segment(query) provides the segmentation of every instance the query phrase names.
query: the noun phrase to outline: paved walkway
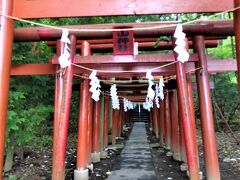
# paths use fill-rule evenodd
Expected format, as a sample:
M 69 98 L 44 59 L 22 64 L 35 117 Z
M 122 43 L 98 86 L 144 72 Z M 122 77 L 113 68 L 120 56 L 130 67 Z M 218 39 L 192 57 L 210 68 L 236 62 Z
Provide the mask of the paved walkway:
M 152 158 L 148 141 L 147 140 L 147 136 L 146 132 L 145 123 L 139 122 L 135 122 L 132 131 L 128 140 L 121 154 L 117 164 L 115 165 L 113 170 L 111 174 L 108 178 L 108 180 L 157 180 L 156 173 L 155 175 L 154 168 Z

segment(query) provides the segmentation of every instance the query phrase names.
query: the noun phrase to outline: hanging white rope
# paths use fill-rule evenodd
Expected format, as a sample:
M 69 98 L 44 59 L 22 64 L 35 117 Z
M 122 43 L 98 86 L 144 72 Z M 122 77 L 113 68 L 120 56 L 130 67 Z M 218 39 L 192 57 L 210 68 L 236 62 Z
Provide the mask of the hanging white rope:
M 63 29 L 62 33 L 61 42 L 65 43 L 64 44 L 64 48 L 63 51 L 60 56 L 58 60 L 61 68 L 65 68 L 70 66 L 71 63 L 69 57 L 70 59 L 70 50 L 68 46 L 68 44 L 70 44 L 71 43 L 68 37 L 69 32 L 68 31 L 67 29 Z
M 100 98 L 99 98 L 101 90 L 99 89 L 101 88 L 100 81 L 97 77 L 96 74 L 97 72 L 96 71 L 92 71 L 92 72 L 89 77 L 90 81 L 91 79 L 90 83 L 91 87 L 89 91 L 92 92 L 92 99 L 96 100 L 94 101 L 99 101 Z
M 112 84 L 114 85 L 111 85 L 110 92 L 112 103 L 112 108 L 114 109 L 118 109 L 119 111 L 120 107 L 119 98 L 118 99 L 116 84 Z
M 174 32 L 174 36 L 176 39 L 176 43 L 175 41 L 176 47 L 175 46 L 174 50 L 178 55 L 177 60 L 181 62 L 182 63 L 186 62 L 188 61 L 190 56 L 188 52 L 185 48 L 186 44 L 185 37 L 186 39 L 186 35 L 183 31 L 183 28 L 181 24 L 178 24 L 176 27 L 175 34 Z

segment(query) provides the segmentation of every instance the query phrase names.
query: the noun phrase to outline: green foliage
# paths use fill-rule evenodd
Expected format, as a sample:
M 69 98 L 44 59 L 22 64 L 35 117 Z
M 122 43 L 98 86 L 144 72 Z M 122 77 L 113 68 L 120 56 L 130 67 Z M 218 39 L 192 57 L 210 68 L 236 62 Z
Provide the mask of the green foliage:
M 238 97 L 237 76 L 238 75 L 234 72 L 229 72 L 231 73 L 222 73 L 215 75 L 214 75 L 213 79 L 215 84 L 215 88 L 213 91 L 213 101 L 217 103 L 226 119 L 228 119 L 230 123 L 234 121 L 238 121 L 239 118 L 240 120 L 240 113 L 239 109 L 240 105 L 240 101 Z M 217 48 L 209 49 L 208 52 L 218 59 L 230 59 L 234 58 L 235 54 L 234 55 L 235 50 L 233 42 L 235 42 L 229 36 L 227 39 L 222 41 Z M 215 115 L 215 119 L 219 119 L 219 118 L 216 112 Z

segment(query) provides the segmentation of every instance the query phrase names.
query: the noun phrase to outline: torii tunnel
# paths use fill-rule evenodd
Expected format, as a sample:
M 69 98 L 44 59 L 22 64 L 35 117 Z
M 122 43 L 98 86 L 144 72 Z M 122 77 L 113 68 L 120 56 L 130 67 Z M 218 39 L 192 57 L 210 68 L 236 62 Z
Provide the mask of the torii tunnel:
M 185 162 L 188 166 L 190 180 L 199 180 L 199 166 L 192 84 L 192 77 L 196 76 L 199 102 L 206 174 L 208 180 L 220 180 L 219 164 L 213 118 L 212 103 L 209 84 L 209 75 L 230 71 L 238 71 L 238 82 L 240 88 L 240 13 L 239 8 L 240 0 L 217 0 L 213 1 L 205 0 L 167 0 L 163 1 L 155 0 L 149 1 L 145 0 L 121 1 L 84 0 L 80 1 L 76 0 L 40 0 L 1 0 L 0 65 L 0 172 L 3 172 L 5 138 L 10 80 L 10 76 L 31 75 L 50 75 L 55 76 L 55 89 L 52 179 L 57 180 L 65 179 L 65 169 L 64 164 L 65 160 L 72 89 L 73 78 L 79 79 L 80 85 L 80 100 L 78 130 L 77 161 L 75 173 L 75 179 L 83 179 L 88 172 L 88 166 L 92 163 L 100 161 L 100 156 L 104 156 L 104 149 L 108 144 L 108 118 L 112 119 L 112 143 L 115 144 L 115 139 L 121 132 L 123 125 L 129 121 L 130 113 L 121 110 L 112 110 L 109 106 L 109 96 L 101 96 L 100 101 L 96 102 L 92 100 L 89 90 L 89 79 L 79 78 L 88 76 L 91 72 L 86 68 L 99 70 L 97 76 L 103 79 L 108 80 L 113 78 L 126 80 L 129 87 L 119 86 L 120 95 L 134 101 L 134 96 L 146 97 L 145 86 L 138 86 L 131 80 L 145 77 L 145 73 L 142 69 L 152 69 L 159 66 L 163 67 L 153 71 L 153 75 L 166 77 L 175 76 L 174 80 L 169 81 L 166 85 L 166 98 L 161 103 L 161 109 L 154 107 L 151 111 L 151 122 L 153 129 L 161 144 L 164 144 L 172 150 L 174 159 Z M 164 14 L 183 13 L 211 13 L 227 11 L 234 8 L 234 20 L 209 21 L 199 21 L 194 23 L 183 25 L 183 30 L 187 36 L 185 49 L 192 48 L 194 53 L 190 54 L 190 60 L 185 63 L 178 62 L 176 54 L 171 51 L 175 45 L 174 38 L 169 42 L 161 42 L 155 49 L 153 45 L 160 36 L 172 36 L 176 27 L 176 22 L 163 22 L 107 24 L 66 26 L 63 28 L 76 29 L 99 29 L 103 31 L 69 31 L 70 46 L 70 59 L 72 64 L 66 68 L 64 74 L 60 77 L 58 59 L 62 51 L 63 45 L 60 41 L 62 33 L 61 29 L 54 29 L 45 27 L 25 28 L 14 28 L 14 21 L 20 19 L 28 19 L 70 17 L 108 16 L 131 15 Z M 54 46 L 56 50 L 56 55 L 50 58 L 47 64 L 11 64 L 13 43 L 44 41 L 50 46 Z M 236 59 L 218 60 L 206 54 L 205 48 L 218 46 L 218 40 L 224 39 L 228 36 L 236 36 Z M 116 35 L 119 32 L 128 32 L 128 41 L 124 50 L 118 50 L 119 42 Z M 140 51 L 151 51 L 151 54 L 137 54 L 133 49 Z M 169 50 L 167 54 L 156 54 L 156 50 Z M 100 114 L 104 111 L 104 123 L 100 122 Z M 100 55 L 95 53 L 109 52 L 109 55 Z M 103 136 L 99 135 L 102 124 L 103 126 Z M 104 84 L 104 90 L 108 92 L 109 86 Z M 159 28 L 145 29 L 143 28 L 159 26 Z M 118 27 L 118 31 L 113 30 Z

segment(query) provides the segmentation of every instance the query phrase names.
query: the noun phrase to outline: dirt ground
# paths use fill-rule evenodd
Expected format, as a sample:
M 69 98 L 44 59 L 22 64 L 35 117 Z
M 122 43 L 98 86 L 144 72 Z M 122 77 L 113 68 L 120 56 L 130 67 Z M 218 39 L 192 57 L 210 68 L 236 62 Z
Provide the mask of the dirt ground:
M 223 132 L 217 133 L 218 151 L 220 171 L 222 180 L 236 180 L 240 179 L 240 145 L 238 145 L 230 135 Z M 152 147 L 152 153 L 155 169 L 159 180 L 171 179 L 176 180 L 187 180 L 188 178 L 185 172 L 181 172 L 180 169 L 181 162 L 176 162 L 171 157 L 165 156 L 168 151 L 164 148 L 158 147 Z M 200 158 L 200 166 L 203 173 L 203 179 L 206 179 L 206 173 L 204 164 L 203 153 L 203 148 L 201 138 L 201 133 L 198 131 L 199 152 Z M 155 144 L 159 141 L 153 133 L 148 130 L 148 137 L 150 144 Z M 240 137 L 240 132 L 235 132 L 236 136 Z
M 24 153 L 24 159 L 22 162 L 16 155 L 14 158 L 14 163 L 13 170 L 8 173 L 4 174 L 4 180 L 51 180 L 52 158 L 52 154 L 51 147 L 46 147 L 43 151 L 33 150 L 29 150 Z M 90 180 L 102 180 L 106 178 L 113 167 L 118 158 L 120 154 L 122 149 L 107 149 L 108 155 L 106 159 L 101 160 L 101 162 L 94 164 L 94 172 L 90 172 Z M 74 135 L 70 135 L 68 138 L 68 144 L 66 153 L 65 168 L 66 176 L 65 180 L 69 180 L 73 179 L 74 171 L 76 163 L 76 149 L 77 137 Z M 117 144 L 124 144 L 126 141 L 131 130 L 127 131 L 124 131 L 121 139 L 117 139 Z

